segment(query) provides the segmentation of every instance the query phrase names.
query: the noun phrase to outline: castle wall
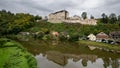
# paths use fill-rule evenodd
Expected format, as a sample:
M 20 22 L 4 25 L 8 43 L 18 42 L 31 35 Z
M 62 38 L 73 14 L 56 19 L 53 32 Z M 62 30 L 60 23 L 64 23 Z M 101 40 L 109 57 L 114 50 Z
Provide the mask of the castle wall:
M 72 20 L 69 19 L 67 20 L 62 21 L 65 23 L 78 23 L 86 25 L 97 25 L 96 21 L 97 23 L 97 21 L 93 19 L 80 20 L 76 20 L 70 19 Z
M 69 13 L 65 10 L 61 10 L 63 11 L 59 11 L 54 13 L 49 14 L 48 18 L 48 22 L 55 23 L 63 23 L 61 22 L 68 23 L 78 23 L 86 25 L 97 25 L 96 21 L 97 23 L 97 20 L 93 19 L 87 19 L 83 20 L 78 16 L 76 15 L 72 17 L 69 17 Z
M 49 15 L 49 17 L 48 22 L 55 23 L 62 23 L 62 21 L 66 19 L 68 16 L 69 18 L 69 13 L 68 13 L 65 11 L 60 11 L 62 12 L 53 13 Z

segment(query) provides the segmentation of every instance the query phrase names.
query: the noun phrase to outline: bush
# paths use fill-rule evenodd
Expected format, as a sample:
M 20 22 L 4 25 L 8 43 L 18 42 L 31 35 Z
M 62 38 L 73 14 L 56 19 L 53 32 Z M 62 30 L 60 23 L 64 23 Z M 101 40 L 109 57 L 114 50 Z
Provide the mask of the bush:
M 79 35 L 71 35 L 69 41 L 78 41 L 79 39 Z
M 64 41 L 68 39 L 66 38 L 65 37 L 61 35 L 59 38 L 60 41 Z

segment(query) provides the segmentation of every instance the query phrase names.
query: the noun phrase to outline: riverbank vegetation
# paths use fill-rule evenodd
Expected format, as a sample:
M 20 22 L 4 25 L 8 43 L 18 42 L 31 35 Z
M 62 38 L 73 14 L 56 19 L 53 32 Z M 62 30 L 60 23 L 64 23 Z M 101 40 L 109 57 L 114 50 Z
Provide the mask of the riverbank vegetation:
M 0 68 L 37 68 L 37 64 L 35 59 L 31 54 L 26 51 L 26 49 L 25 49 L 18 43 L 14 41 L 8 39 L 2 38 L 0 38 L 0 58 L 1 56 L 0 61 Z
M 109 57 L 113 55 L 113 53 L 117 55 L 115 56 L 119 55 L 116 51 L 115 53 L 111 51 L 109 52 L 102 49 L 101 50 L 97 48 L 93 50 L 89 50 L 91 49 L 87 46 L 89 45 L 86 45 L 85 40 L 84 43 L 80 43 L 83 41 L 79 42 L 76 42 L 78 43 L 74 42 L 60 41 L 44 40 L 35 40 L 34 42 L 34 39 L 30 39 L 29 41 L 17 41 L 19 42 L 25 47 L 27 48 L 29 52 L 34 53 L 32 54 L 37 55 L 41 53 L 47 54 L 46 53 L 46 52 L 51 51 L 56 51 L 64 53 L 74 54 L 78 55 L 81 54 L 95 54 L 93 55 L 98 54 L 99 54 L 99 57 L 104 56 Z M 98 46 L 96 45 L 94 46 L 99 47 L 99 45 Z M 108 45 L 103 44 L 106 46 Z M 108 54 L 110 55 L 105 55 Z M 100 43 L 96 43 L 98 44 Z M 111 44 L 110 46 L 112 46 Z M 101 44 L 102 46 L 102 43 Z M 37 45 L 34 45 L 35 44 Z
M 102 49 L 107 49 L 111 51 L 114 50 L 115 51 L 119 51 L 120 53 L 120 48 L 117 46 L 109 44 L 104 43 L 96 42 L 85 40 L 81 40 L 79 41 L 78 42 L 78 43 L 83 45 L 90 46 L 100 47 Z M 87 43 L 86 44 L 86 42 L 87 42 Z

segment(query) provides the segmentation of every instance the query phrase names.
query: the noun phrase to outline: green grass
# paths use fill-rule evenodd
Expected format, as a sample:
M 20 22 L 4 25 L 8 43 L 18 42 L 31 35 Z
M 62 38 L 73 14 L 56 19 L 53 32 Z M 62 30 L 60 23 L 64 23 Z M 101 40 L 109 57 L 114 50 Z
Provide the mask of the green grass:
M 61 32 L 66 31 L 71 35 L 77 34 L 81 36 L 83 36 L 83 32 L 85 35 L 89 35 L 90 33 L 97 34 L 101 32 L 105 32 L 105 33 L 109 34 L 109 32 L 116 31 L 120 31 L 120 26 L 117 24 L 102 24 L 102 23 L 95 26 L 91 25 L 87 25 L 75 24 L 71 24 L 59 23 L 53 24 L 55 23 L 49 23 L 45 21 L 41 21 L 36 23 L 35 24 L 32 28 L 24 30 L 26 31 L 33 32 L 43 31 L 41 32 L 52 31 L 56 31 Z
M 85 40 L 81 40 L 77 42 L 80 44 L 81 44 L 89 46 L 94 46 L 99 47 L 106 48 L 111 50 L 120 51 L 120 47 L 116 45 L 113 45 L 104 43 L 98 42 L 94 42 Z
M 18 43 L 14 41 L 9 40 L 8 42 L 8 39 L 0 39 L 0 43 L 1 43 L 0 45 L 0 68 L 37 68 L 37 66 L 35 58 L 29 53 Z M 3 43 L 2 44 L 3 41 L 5 42 Z

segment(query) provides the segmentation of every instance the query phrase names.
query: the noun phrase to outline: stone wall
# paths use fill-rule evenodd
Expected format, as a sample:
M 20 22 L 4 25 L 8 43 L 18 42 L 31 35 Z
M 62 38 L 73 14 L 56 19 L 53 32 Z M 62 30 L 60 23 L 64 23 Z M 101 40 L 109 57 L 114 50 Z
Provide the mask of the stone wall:
M 68 11 L 64 10 L 62 10 L 54 13 L 49 14 L 48 18 L 48 22 L 55 23 L 63 23 L 61 22 L 68 23 L 78 23 L 86 25 L 97 25 L 97 22 L 96 24 L 97 20 L 93 19 L 88 19 L 82 20 L 79 16 L 75 15 L 73 17 L 69 17 L 69 15 Z
M 69 17 L 69 13 L 67 11 L 63 10 L 61 11 L 60 11 L 53 13 L 49 14 L 48 21 L 48 22 L 55 23 L 62 23 L 63 21 L 64 20 L 68 18 Z
M 86 25 L 97 25 L 96 21 L 97 23 L 97 21 L 93 19 L 91 19 L 79 20 L 67 19 L 69 20 L 65 20 L 62 22 L 67 23 L 78 23 Z
M 82 20 L 81 24 L 92 25 L 97 25 L 96 21 L 97 23 L 97 20 L 93 19 L 84 19 L 86 20 Z

